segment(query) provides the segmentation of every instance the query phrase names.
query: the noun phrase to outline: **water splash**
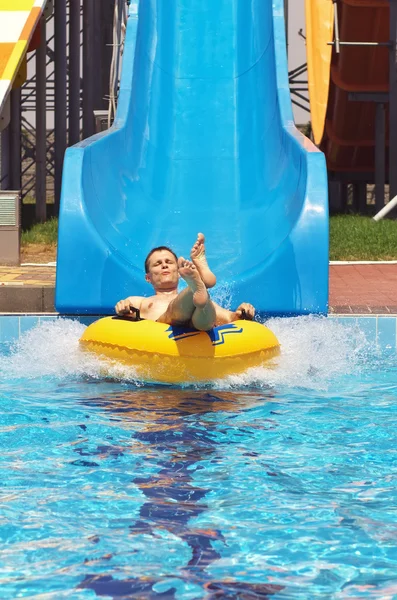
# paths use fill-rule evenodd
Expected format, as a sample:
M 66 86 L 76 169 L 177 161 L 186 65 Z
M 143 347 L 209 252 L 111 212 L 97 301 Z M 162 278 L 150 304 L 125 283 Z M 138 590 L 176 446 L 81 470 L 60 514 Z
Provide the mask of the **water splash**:
M 281 385 L 318 390 L 325 390 L 338 378 L 359 370 L 365 365 L 372 350 L 365 337 L 364 333 L 358 327 L 352 328 L 346 328 L 335 320 L 324 317 L 307 316 L 292 318 L 274 318 L 267 321 L 265 325 L 275 333 L 280 343 L 281 355 L 263 367 L 252 368 L 242 375 L 229 377 L 217 385 L 235 387 L 248 386 L 277 386 Z
M 231 310 L 236 309 L 236 306 L 233 307 L 232 304 L 234 293 L 234 285 L 226 283 L 222 283 L 218 284 L 214 290 L 211 290 L 211 296 L 212 300 L 218 304 L 226 309 Z
M 365 365 L 371 351 L 362 331 L 358 328 L 346 328 L 335 320 L 317 317 L 286 318 L 270 319 L 266 324 L 278 337 L 281 347 L 281 355 L 262 368 L 254 368 L 241 375 L 231 376 L 211 386 L 216 388 L 271 387 L 282 385 L 310 389 L 327 389 L 335 379 L 358 370 Z M 75 320 L 60 319 L 41 324 L 21 336 L 12 349 L 11 354 L 6 356 L 0 356 L 0 373 L 2 377 L 12 379 L 27 378 L 31 379 L 49 377 L 60 379 L 80 378 L 107 379 L 130 382 L 142 386 L 143 382 L 137 380 L 134 369 L 85 352 L 79 346 L 79 339 L 86 327 Z
M 22 335 L 18 341 L 12 346 L 10 355 L 0 356 L 0 373 L 3 378 L 14 379 L 33 379 L 49 377 L 58 379 L 85 378 L 101 379 L 108 378 L 139 383 L 136 379 L 134 369 L 83 351 L 79 345 L 79 340 L 86 327 L 77 321 L 68 319 L 60 319 L 40 324 Z

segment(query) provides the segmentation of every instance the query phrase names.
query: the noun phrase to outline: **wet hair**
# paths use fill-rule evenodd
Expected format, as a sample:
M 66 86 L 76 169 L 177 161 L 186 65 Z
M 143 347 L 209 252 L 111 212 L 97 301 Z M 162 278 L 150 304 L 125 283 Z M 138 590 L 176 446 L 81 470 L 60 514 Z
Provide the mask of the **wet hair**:
M 176 254 L 169 247 L 165 246 L 160 246 L 152 249 L 147 256 L 145 260 L 145 273 L 149 273 L 149 260 L 153 253 L 157 252 L 158 251 L 164 251 L 164 250 L 169 252 L 174 256 L 176 261 L 178 261 L 178 258 Z

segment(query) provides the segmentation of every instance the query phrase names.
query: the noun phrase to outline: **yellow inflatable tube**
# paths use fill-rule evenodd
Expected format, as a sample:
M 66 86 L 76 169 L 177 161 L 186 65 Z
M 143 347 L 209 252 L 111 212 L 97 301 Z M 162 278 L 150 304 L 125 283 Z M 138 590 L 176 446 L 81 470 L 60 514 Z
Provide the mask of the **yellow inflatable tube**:
M 202 332 L 192 329 L 175 327 L 148 320 L 134 321 L 125 318 L 105 317 L 88 326 L 80 340 L 80 344 L 84 349 L 134 367 L 138 378 L 148 381 L 167 383 L 206 382 L 233 374 L 241 373 L 251 367 L 259 366 L 279 353 L 279 344 L 275 335 L 263 325 L 250 321 L 241 321 L 219 326 L 207 332 Z

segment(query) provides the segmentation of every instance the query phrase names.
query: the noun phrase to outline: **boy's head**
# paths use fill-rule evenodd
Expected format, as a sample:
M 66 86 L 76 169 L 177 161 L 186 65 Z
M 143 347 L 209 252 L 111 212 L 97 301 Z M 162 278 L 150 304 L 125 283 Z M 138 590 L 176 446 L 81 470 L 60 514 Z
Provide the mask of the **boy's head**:
M 154 253 L 161 251 L 167 251 L 171 254 L 172 254 L 175 259 L 176 263 L 178 259 L 178 258 L 174 252 L 168 247 L 164 246 L 160 246 L 151 250 L 147 256 L 145 260 L 144 267 L 145 265 L 145 273 L 149 273 L 149 269 L 150 259 Z
M 151 250 L 145 260 L 145 280 L 149 283 L 157 290 L 169 290 L 177 287 L 179 279 L 178 267 L 177 263 L 178 259 L 176 255 L 172 250 L 165 246 L 160 246 Z

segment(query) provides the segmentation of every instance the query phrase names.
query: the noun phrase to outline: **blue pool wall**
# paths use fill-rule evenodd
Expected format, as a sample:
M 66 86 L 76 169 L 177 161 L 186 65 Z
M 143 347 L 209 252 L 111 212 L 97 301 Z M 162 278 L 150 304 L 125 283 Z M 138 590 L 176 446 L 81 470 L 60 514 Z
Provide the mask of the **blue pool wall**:
M 382 315 L 361 316 L 355 315 L 347 316 L 329 315 L 328 318 L 337 321 L 347 327 L 354 327 L 358 326 L 363 332 L 369 342 L 378 344 L 380 348 L 389 349 L 396 349 L 397 345 L 397 315 L 386 316 Z M 55 314 L 42 315 L 7 315 L 5 314 L 0 316 L 0 353 L 9 349 L 10 345 L 17 340 L 24 333 L 36 326 L 44 323 L 62 318 L 67 318 L 75 320 L 87 326 L 98 319 L 98 316 L 78 316 L 74 315 L 69 317 L 60 316 Z

